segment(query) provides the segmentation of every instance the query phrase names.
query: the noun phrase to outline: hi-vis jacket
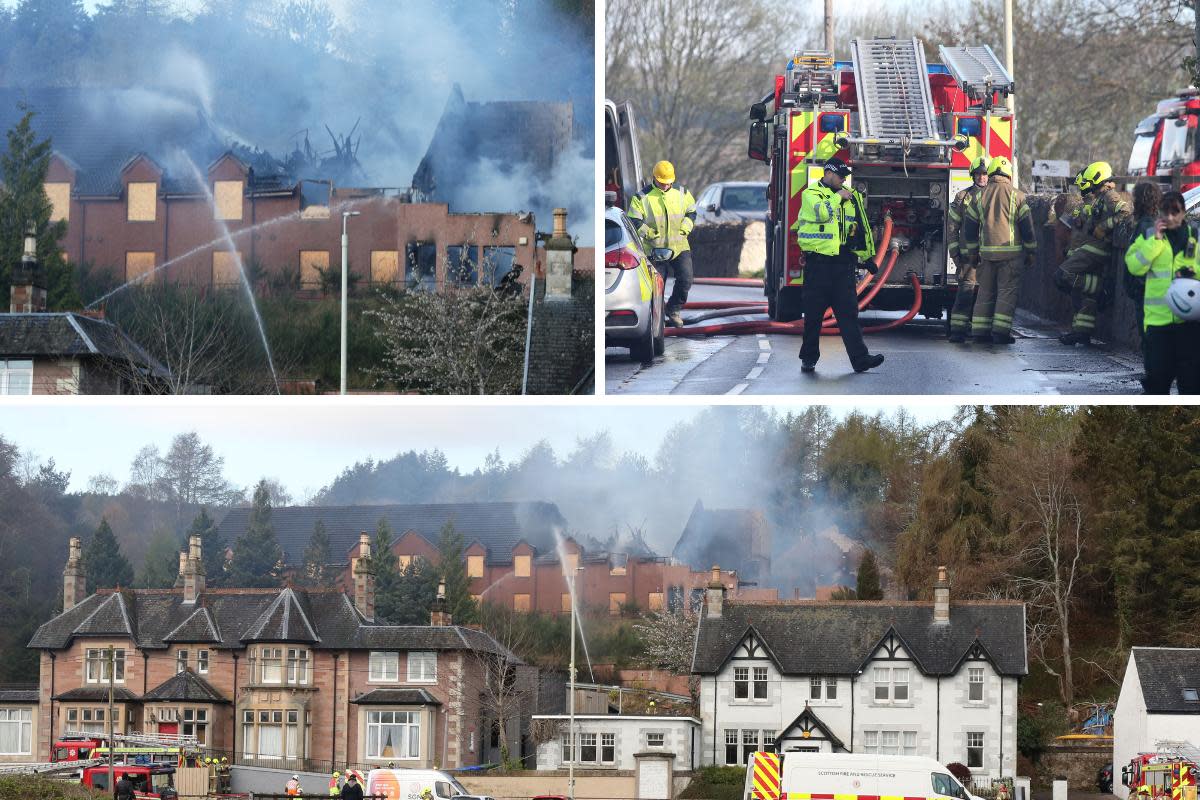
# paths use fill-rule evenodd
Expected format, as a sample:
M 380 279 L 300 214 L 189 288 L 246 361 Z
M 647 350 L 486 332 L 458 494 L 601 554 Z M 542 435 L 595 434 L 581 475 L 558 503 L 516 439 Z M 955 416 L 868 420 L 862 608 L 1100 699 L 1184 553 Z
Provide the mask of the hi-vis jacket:
M 948 214 L 949 222 L 946 233 L 946 239 L 948 243 L 948 252 L 951 258 L 958 262 L 960 252 L 965 244 L 965 239 L 962 222 L 966 207 L 980 194 L 983 188 L 972 182 L 972 185 L 958 192 L 951 204 Z
M 797 220 L 792 229 L 797 232 L 797 240 L 801 251 L 837 257 L 845 245 L 861 262 L 871 258 L 875 253 L 873 235 L 867 219 L 864 199 L 858 191 L 851 189 L 852 199 L 847 200 L 822 182 L 818 181 L 803 189 L 801 207 Z
M 964 216 L 963 231 L 965 244 L 962 250 L 969 256 L 978 255 L 982 260 L 1003 261 L 1025 253 L 1035 253 L 1037 248 L 1032 218 L 1024 193 L 1014 187 L 1007 176 L 996 174 L 991 177 L 987 186 L 967 206 Z
M 1074 236 L 1069 254 L 1074 253 L 1077 249 L 1098 256 L 1108 256 L 1112 249 L 1112 236 L 1114 228 L 1122 221 L 1128 218 L 1132 213 L 1130 204 L 1124 195 L 1111 186 L 1093 194 L 1079 220 L 1079 239 Z
M 693 195 L 684 186 L 673 186 L 665 192 L 655 185 L 650 183 L 631 199 L 627 214 L 636 231 L 650 248 L 670 248 L 675 257 L 689 250 L 688 236 L 694 227 L 697 211 Z
M 1197 269 L 1197 234 L 1186 222 L 1183 231 L 1172 237 L 1171 232 L 1165 232 L 1162 239 L 1155 238 L 1153 220 L 1146 220 L 1124 256 L 1128 271 L 1136 276 L 1146 276 L 1144 303 L 1144 327 L 1163 326 L 1183 322 L 1172 313 L 1167 301 L 1167 292 L 1177 271 L 1186 268 Z

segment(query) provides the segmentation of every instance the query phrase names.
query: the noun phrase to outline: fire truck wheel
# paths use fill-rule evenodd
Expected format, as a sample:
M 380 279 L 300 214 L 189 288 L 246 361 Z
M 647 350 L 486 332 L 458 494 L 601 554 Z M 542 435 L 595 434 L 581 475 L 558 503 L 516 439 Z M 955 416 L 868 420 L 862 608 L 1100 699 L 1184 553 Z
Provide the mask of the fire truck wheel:
M 781 322 L 791 322 L 802 318 L 803 312 L 800 289 L 794 287 L 789 289 L 780 290 L 777 296 L 775 307 L 776 312 L 771 318 Z

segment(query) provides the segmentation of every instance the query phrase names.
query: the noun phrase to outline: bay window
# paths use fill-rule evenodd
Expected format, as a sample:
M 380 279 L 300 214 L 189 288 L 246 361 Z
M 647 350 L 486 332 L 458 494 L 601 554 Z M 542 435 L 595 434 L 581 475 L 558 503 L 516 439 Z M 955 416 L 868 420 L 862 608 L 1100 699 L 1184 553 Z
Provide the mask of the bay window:
M 384 760 L 414 760 L 420 758 L 420 711 L 369 711 L 367 715 L 367 735 L 366 758 Z

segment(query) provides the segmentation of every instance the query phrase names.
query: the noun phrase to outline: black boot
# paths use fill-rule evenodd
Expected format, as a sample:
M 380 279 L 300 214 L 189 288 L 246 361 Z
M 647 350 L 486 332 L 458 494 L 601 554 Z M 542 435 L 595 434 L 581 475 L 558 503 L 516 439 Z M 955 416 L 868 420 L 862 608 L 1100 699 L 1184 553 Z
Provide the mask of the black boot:
M 1015 341 L 1014 337 L 1009 333 L 992 333 L 992 340 L 995 344 L 1010 345 L 1014 343 Z
M 960 330 L 955 330 L 950 333 L 948 337 L 948 342 L 953 343 L 964 343 L 966 339 L 966 334 Z
M 1090 345 L 1091 341 L 1091 335 L 1087 333 L 1073 331 L 1064 334 L 1059 337 L 1060 343 L 1070 346 L 1074 346 L 1078 344 Z
M 860 363 L 853 366 L 856 373 L 861 373 L 873 368 L 881 365 L 885 359 L 884 355 L 880 354 L 876 354 L 865 357 Z

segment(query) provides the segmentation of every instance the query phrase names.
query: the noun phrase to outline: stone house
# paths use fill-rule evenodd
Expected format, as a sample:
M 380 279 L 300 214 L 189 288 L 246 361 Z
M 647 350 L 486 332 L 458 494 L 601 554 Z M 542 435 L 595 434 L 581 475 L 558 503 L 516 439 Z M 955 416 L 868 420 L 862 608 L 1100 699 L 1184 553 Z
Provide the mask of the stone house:
M 20 763 L 32 761 L 38 740 L 38 693 L 36 685 L 31 687 L 0 687 L 0 764 L 16 762 Z
M 565 769 L 572 758 L 577 768 L 623 770 L 636 769 L 635 754 L 646 752 L 674 753 L 674 770 L 684 772 L 693 770 L 699 763 L 701 722 L 693 717 L 586 714 L 576 714 L 573 740 L 569 733 L 569 715 L 534 715 L 534 721 L 545 720 L 559 728 L 559 736 L 539 744 L 537 752 L 537 770 Z
M 1114 768 L 1113 793 L 1123 799 L 1129 796 L 1129 789 L 1121 783 L 1121 771 L 1137 754 L 1156 752 L 1160 741 L 1182 742 L 1200 747 L 1200 648 L 1133 647 L 1131 651 L 1119 694 L 1114 714 L 1112 763 Z

